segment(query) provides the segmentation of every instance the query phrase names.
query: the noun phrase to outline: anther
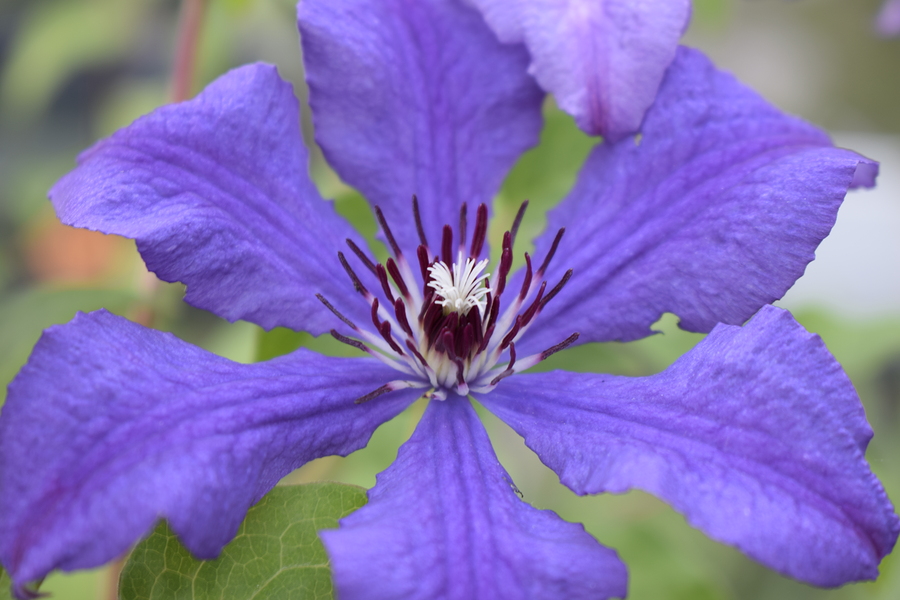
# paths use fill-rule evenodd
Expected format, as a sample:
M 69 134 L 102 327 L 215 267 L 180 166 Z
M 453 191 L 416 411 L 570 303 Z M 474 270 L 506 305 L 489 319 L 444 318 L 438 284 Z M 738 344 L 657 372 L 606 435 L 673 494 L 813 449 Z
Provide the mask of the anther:
M 477 260 L 481 253 L 486 238 L 488 222 L 488 210 L 485 204 L 481 203 L 477 210 L 475 227 L 473 233 L 473 237 L 469 255 L 473 258 Z
M 389 272 L 401 295 L 407 298 L 410 296 L 409 290 L 402 276 L 396 263 L 391 257 L 386 262 L 388 272 Z
M 359 328 L 351 321 L 341 313 L 321 294 L 317 293 L 316 296 L 326 307 L 342 321 L 354 330 L 359 332 Z
M 565 340 L 543 351 L 540 356 L 542 361 L 550 356 L 568 347 L 572 344 L 579 338 L 580 334 L 576 332 L 574 333 Z
M 449 266 L 453 264 L 452 239 L 453 234 L 452 229 L 449 225 L 444 225 L 442 233 L 441 258 L 444 263 Z
M 356 291 L 364 295 L 368 295 L 368 291 L 361 282 L 356 274 L 350 266 L 342 252 L 338 252 L 338 257 L 341 264 L 347 273 L 354 285 Z
M 379 263 L 376 267 L 376 275 L 381 285 L 386 298 L 392 303 L 393 303 L 395 299 L 388 280 L 387 273 L 383 265 Z
M 421 218 L 417 197 L 414 193 L 412 199 L 413 214 L 418 236 L 421 244 L 427 248 L 428 244 Z
M 373 352 L 365 345 L 359 341 L 340 334 L 336 330 L 332 329 L 330 333 L 335 339 L 343 343 L 358 349 L 366 353 L 370 354 Z
M 529 202 L 526 198 L 522 203 L 519 208 L 515 217 L 512 225 L 510 229 L 511 243 L 511 248 L 514 243 L 520 226 L 527 208 Z
M 467 230 L 467 203 L 464 202 L 460 207 L 459 228 L 459 247 L 464 248 L 466 244 Z
M 346 242 L 350 248 L 354 253 L 373 274 L 375 274 L 375 265 L 366 255 L 351 239 L 347 238 Z
M 361 404 L 377 397 L 386 393 L 393 391 L 391 384 L 385 384 L 369 393 L 354 400 L 354 404 Z
M 395 257 L 401 257 L 402 253 L 396 241 L 380 207 L 376 205 L 374 208 L 376 215 L 378 221 Z
M 552 244 L 550 249 L 544 261 L 540 267 L 537 272 L 539 276 L 544 274 L 557 249 L 561 239 L 565 232 L 565 228 L 561 228 L 557 233 Z
M 407 317 L 405 304 L 403 302 L 401 298 L 397 298 L 394 303 L 395 315 L 400 326 L 408 336 L 413 336 L 413 332 L 409 324 Z
M 524 255 L 526 262 L 526 271 L 522 286 L 519 295 L 519 301 L 524 300 L 530 288 L 533 276 L 532 265 L 532 261 L 530 255 L 526 252 Z
M 540 304 L 539 309 L 543 309 L 544 306 L 554 297 L 559 293 L 569 280 L 573 274 L 573 270 L 569 269 L 562 278 L 552 290 L 542 299 Z

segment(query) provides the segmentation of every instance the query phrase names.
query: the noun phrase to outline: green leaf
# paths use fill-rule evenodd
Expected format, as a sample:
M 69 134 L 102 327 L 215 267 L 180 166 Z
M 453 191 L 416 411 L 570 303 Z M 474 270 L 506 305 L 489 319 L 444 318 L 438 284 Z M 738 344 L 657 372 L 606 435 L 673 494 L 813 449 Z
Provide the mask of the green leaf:
M 11 581 L 7 573 L 0 567 L 0 600 L 12 600 L 12 596 L 10 592 Z
M 200 561 L 193 558 L 177 539 L 165 523 L 161 523 L 148 538 L 138 544 L 124 567 L 120 580 L 119 597 L 124 600 L 253 598 L 257 600 L 287 598 L 325 600 L 333 597 L 331 577 L 327 556 L 317 534 L 318 529 L 336 528 L 338 520 L 364 505 L 367 499 L 364 488 L 337 483 L 323 482 L 303 485 L 276 487 L 249 511 L 234 540 L 226 546 L 219 558 L 211 561 Z

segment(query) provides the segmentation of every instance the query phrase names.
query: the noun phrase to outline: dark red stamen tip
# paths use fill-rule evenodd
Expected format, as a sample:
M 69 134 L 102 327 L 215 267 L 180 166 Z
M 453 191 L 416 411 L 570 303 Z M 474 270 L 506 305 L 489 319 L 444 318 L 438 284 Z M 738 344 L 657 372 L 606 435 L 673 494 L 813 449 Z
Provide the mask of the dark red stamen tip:
M 509 347 L 510 359 L 505 370 L 493 379 L 491 380 L 490 385 L 495 386 L 503 379 L 514 373 L 514 368 L 516 357 L 515 343 L 511 342 Z
M 393 390 L 390 384 L 385 384 L 369 393 L 354 400 L 354 404 L 361 404 Z
M 342 252 L 338 252 L 338 257 L 341 264 L 347 273 L 354 285 L 356 291 L 364 295 L 368 295 L 368 291 L 361 282 L 356 274 L 350 266 Z
M 413 332 L 408 321 L 405 304 L 402 299 L 398 298 L 394 302 L 395 315 L 400 326 L 408 336 L 413 336 Z
M 428 363 L 418 350 L 415 347 L 411 340 L 406 340 L 406 345 L 407 347 L 419 361 L 424 367 L 429 367 Z
M 373 274 L 375 274 L 375 265 L 357 245 L 351 239 L 347 238 L 346 242 L 350 248 L 354 253 Z
M 487 233 L 488 225 L 488 210 L 486 205 L 483 203 L 478 206 L 476 216 L 476 220 L 470 252 L 470 257 L 477 260 L 481 253 L 483 248 Z
M 427 239 L 425 234 L 420 212 L 417 196 L 413 193 L 412 200 L 412 205 L 414 218 L 417 232 L 421 245 L 427 247 L 428 245 Z
M 424 245 L 419 245 L 417 248 L 417 256 L 423 283 L 427 285 L 430 278 L 428 270 L 430 263 L 428 255 L 428 248 Z
M 402 253 L 397 243 L 380 207 L 376 205 L 374 208 L 376 215 L 376 217 L 389 244 L 395 257 L 401 257 Z
M 397 343 L 393 340 L 391 323 L 388 321 L 384 321 L 379 328 L 379 332 L 392 349 L 398 354 L 402 356 L 405 354 Z
M 522 286 L 519 295 L 519 301 L 524 300 L 530 288 L 533 276 L 532 263 L 530 255 L 526 252 L 524 255 L 526 262 L 526 271 Z
M 401 295 L 407 298 L 410 296 L 409 290 L 402 276 L 396 263 L 392 258 L 388 258 L 387 263 L 387 269 L 395 283 Z
M 442 234 L 441 259 L 449 268 L 453 264 L 452 241 L 453 233 L 452 228 L 448 225 L 444 225 Z
M 396 300 L 395 299 L 388 280 L 387 273 L 383 265 L 379 263 L 376 267 L 376 273 L 386 298 L 392 303 Z

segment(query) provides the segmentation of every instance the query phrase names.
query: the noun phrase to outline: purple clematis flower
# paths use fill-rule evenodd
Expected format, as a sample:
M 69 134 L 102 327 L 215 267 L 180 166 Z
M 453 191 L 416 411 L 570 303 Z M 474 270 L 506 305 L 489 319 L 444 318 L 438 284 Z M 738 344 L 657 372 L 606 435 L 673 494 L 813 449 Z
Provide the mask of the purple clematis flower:
M 900 0 L 886 0 L 881 9 L 876 19 L 875 28 L 878 33 L 884 36 L 895 36 L 900 35 Z
M 529 71 L 543 88 L 554 95 L 559 106 L 574 117 L 583 131 L 617 141 L 638 130 L 646 111 L 653 101 L 666 69 L 675 56 L 679 40 L 687 27 L 691 12 L 691 0 L 467 0 L 482 12 L 489 25 L 501 40 L 508 43 L 523 42 L 531 55 Z
M 0 419 L 0 557 L 20 597 L 47 572 L 97 566 L 121 554 L 163 516 L 195 556 L 212 559 L 234 535 L 248 508 L 290 471 L 317 457 L 349 453 L 365 445 L 374 430 L 424 394 L 432 398 L 415 432 L 369 494 L 369 503 L 323 535 L 340 598 L 606 598 L 626 595 L 626 569 L 614 552 L 550 511 L 535 509 L 517 498 L 469 401 L 470 395 L 512 426 L 576 494 L 645 489 L 671 503 L 695 526 L 786 575 L 825 587 L 873 577 L 898 536 L 898 518 L 863 455 L 872 434 L 852 385 L 818 338 L 805 332 L 786 311 L 769 306 L 802 274 L 850 186 L 874 184 L 877 164 L 833 145 L 822 132 L 773 108 L 693 50 L 680 49 L 644 122 L 641 139 L 598 144 L 521 271 L 511 273 L 518 217 L 503 238 L 500 262 L 487 271 L 489 202 L 514 160 L 538 139 L 542 93 L 527 73 L 528 55 L 523 46 L 500 44 L 477 13 L 453 0 L 304 0 L 299 20 L 317 138 L 333 168 L 372 201 L 392 258 L 376 264 L 361 239 L 318 194 L 307 175 L 295 96 L 271 65 L 250 65 L 221 76 L 194 100 L 159 109 L 84 152 L 77 167 L 51 190 L 51 200 L 64 223 L 134 238 L 149 268 L 164 280 L 185 282 L 187 301 L 222 317 L 333 335 L 366 353 L 360 358 L 329 358 L 304 349 L 264 363 L 240 365 L 100 310 L 48 329 L 12 385 Z M 663 373 L 645 379 L 563 372 L 518 374 L 568 344 L 642 338 L 665 310 L 680 315 L 682 327 L 711 335 Z

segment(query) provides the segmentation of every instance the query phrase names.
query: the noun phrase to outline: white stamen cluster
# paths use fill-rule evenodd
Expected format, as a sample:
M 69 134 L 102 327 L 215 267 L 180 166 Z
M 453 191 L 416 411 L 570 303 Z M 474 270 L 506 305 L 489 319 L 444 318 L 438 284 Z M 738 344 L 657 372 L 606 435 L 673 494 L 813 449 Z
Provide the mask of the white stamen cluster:
M 490 289 L 485 283 L 490 278 L 490 273 L 482 273 L 489 263 L 489 259 L 484 259 L 478 262 L 471 258 L 464 260 L 460 252 L 457 262 L 453 265 L 452 270 L 443 262 L 438 262 L 427 268 L 433 279 L 427 284 L 443 299 L 438 301 L 444 309 L 445 316 L 454 311 L 465 316 L 473 308 L 478 308 L 483 314 L 486 306 L 486 296 Z

